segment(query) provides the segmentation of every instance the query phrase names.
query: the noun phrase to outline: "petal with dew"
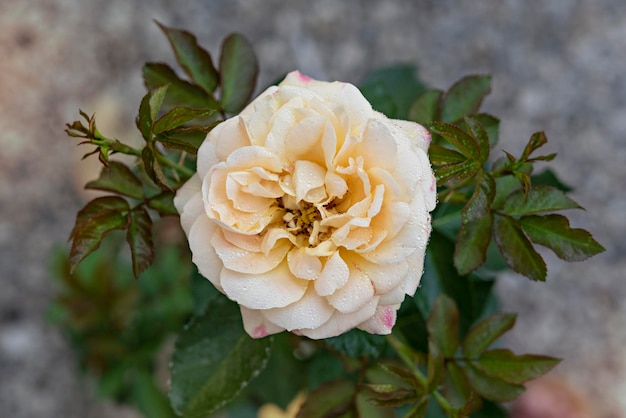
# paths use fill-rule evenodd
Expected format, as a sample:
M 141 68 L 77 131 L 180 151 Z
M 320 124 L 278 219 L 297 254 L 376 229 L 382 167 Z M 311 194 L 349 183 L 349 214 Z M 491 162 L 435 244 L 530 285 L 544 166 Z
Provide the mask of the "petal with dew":
M 211 238 L 217 231 L 219 227 L 210 218 L 203 216 L 199 216 L 190 228 L 189 237 L 189 244 L 192 254 L 192 261 L 197 267 L 201 275 L 208 279 L 219 289 L 221 289 L 220 276 L 219 271 L 222 264 L 211 242 Z
M 240 306 L 244 328 L 248 335 L 255 339 L 278 333 L 285 329 L 276 325 L 265 318 L 260 310 L 253 310 Z
M 272 249 L 269 253 L 265 254 L 261 252 L 252 252 L 237 246 L 226 240 L 220 230 L 213 234 L 211 242 L 218 256 L 222 262 L 225 268 L 236 272 L 250 274 L 261 274 L 273 270 L 283 261 L 292 244 L 287 241 L 283 241 Z
M 290 250 L 287 256 L 290 271 L 297 277 L 302 279 L 311 280 L 319 276 L 322 269 L 322 263 L 318 257 L 309 254 L 306 247 Z
M 318 295 L 313 288 L 313 286 L 309 286 L 307 291 L 300 300 L 285 307 L 264 310 L 263 315 L 273 323 L 290 331 L 295 329 L 310 328 L 316 328 L 328 321 L 332 316 L 335 311 L 327 302 L 326 299 Z
M 299 329 L 300 333 L 305 336 L 314 339 L 330 338 L 342 334 L 366 321 L 374 315 L 378 304 L 379 297 L 375 296 L 363 307 L 359 310 L 355 312 L 347 314 L 336 311 L 329 320 L 319 327 L 311 329 Z
M 331 295 L 327 296 L 328 302 L 339 311 L 343 313 L 352 313 L 359 310 L 369 302 L 374 296 L 374 287 L 370 279 L 359 270 L 359 265 L 348 264 L 350 271 L 348 280 L 344 286 L 338 289 Z
M 376 312 L 370 319 L 360 324 L 357 328 L 373 334 L 385 335 L 390 334 L 396 321 L 397 311 L 400 305 L 380 305 L 377 307 Z
M 307 289 L 308 281 L 296 278 L 289 270 L 286 259 L 273 270 L 260 274 L 245 274 L 223 268 L 220 275 L 221 284 L 226 295 L 232 300 L 250 309 L 268 309 L 287 306 L 301 299 Z
M 322 296 L 327 296 L 331 295 L 339 288 L 344 286 L 348 281 L 350 273 L 349 267 L 340 255 L 339 251 L 335 251 L 327 260 L 321 272 L 314 285 L 318 294 Z

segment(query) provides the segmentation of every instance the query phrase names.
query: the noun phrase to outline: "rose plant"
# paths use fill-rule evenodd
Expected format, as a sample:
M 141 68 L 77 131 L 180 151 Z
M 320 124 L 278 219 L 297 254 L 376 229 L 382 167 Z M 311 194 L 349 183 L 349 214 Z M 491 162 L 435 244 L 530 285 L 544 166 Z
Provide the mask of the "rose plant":
M 163 63 L 147 63 L 142 71 L 148 92 L 140 104 L 137 125 L 145 143 L 138 149 L 100 134 L 92 115 L 68 125 L 67 134 L 94 146 L 103 167 L 100 177 L 85 187 L 111 193 L 88 202 L 76 217 L 67 267 L 60 274 L 64 288 L 57 304 L 64 324 L 83 354 L 83 365 L 99 364 L 95 371 L 114 398 L 133 403 L 148 416 L 204 417 L 226 406 L 233 416 L 250 416 L 262 404 L 272 402 L 283 408 L 299 393 L 289 410 L 299 417 L 361 416 L 496 417 L 507 416 L 500 404 L 515 399 L 524 389 L 523 383 L 546 373 L 559 361 L 542 355 L 517 355 L 507 349 L 490 347 L 514 325 L 516 315 L 498 312 L 492 288 L 497 273 L 506 267 L 533 280 L 545 281 L 548 269 L 534 245 L 544 245 L 565 261 L 581 261 L 604 250 L 587 231 L 571 228 L 565 216 L 553 213 L 581 207 L 566 194 L 570 190 L 549 170 L 533 172 L 536 161 L 550 162 L 556 155 L 535 155 L 548 140 L 542 132 L 533 134 L 518 158 L 508 152 L 496 159 L 490 153 L 498 138 L 499 119 L 479 110 L 492 85 L 489 76 L 466 76 L 446 91 L 427 88 L 417 77 L 413 66 L 398 66 L 374 72 L 359 85 L 314 80 L 295 70 L 251 100 L 258 70 L 251 44 L 238 33 L 224 39 L 217 67 L 191 33 L 160 25 L 187 79 Z M 129 244 L 133 274 L 142 283 L 152 283 L 158 275 L 152 262 L 163 259 L 161 248 L 176 244 L 184 254 L 190 249 L 193 268 L 185 255 L 167 263 L 195 269 L 188 281 L 169 283 L 187 295 L 174 304 L 177 318 L 190 318 L 178 335 L 170 369 L 169 405 L 151 378 L 158 348 L 171 328 L 152 330 L 150 351 L 114 337 L 122 331 L 141 338 L 147 297 L 124 298 L 130 289 L 108 294 L 105 303 L 96 304 L 98 322 L 78 321 L 83 312 L 75 301 L 96 298 L 104 277 L 92 274 L 101 243 L 123 240 Z M 155 219 L 178 215 L 186 240 L 165 242 L 152 233 Z M 116 353 L 146 352 L 151 361 L 123 363 L 136 374 L 112 373 Z M 122 306 L 128 320 L 102 327 Z M 137 158 L 132 167 L 110 157 L 117 152 Z M 155 324 L 175 316 L 168 311 L 155 311 Z M 93 342 L 106 340 L 118 343 L 111 352 Z M 105 262 L 123 266 L 123 258 L 108 254 Z
M 286 330 L 316 339 L 336 336 L 356 327 L 374 334 L 389 334 L 394 324 L 397 311 L 406 294 L 413 296 L 421 278 L 425 248 L 430 232 L 430 211 L 435 207 L 436 183 L 426 152 L 431 137 L 428 131 L 417 123 L 390 119 L 373 109 L 357 88 L 351 84 L 320 82 L 293 71 L 278 85 L 267 89 L 238 115 L 225 121 L 212 130 L 198 150 L 197 173 L 180 188 L 175 200 L 197 269 L 222 292 L 240 305 L 244 327 L 250 336 L 258 338 Z

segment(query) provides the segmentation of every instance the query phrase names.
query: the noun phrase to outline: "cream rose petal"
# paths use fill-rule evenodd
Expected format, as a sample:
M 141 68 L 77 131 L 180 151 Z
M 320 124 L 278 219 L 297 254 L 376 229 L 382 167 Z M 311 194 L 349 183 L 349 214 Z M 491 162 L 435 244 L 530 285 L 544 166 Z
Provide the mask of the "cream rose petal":
M 250 309 L 268 309 L 287 306 L 301 299 L 307 289 L 308 281 L 296 278 L 289 270 L 286 259 L 273 270 L 259 274 L 244 274 L 223 268 L 220 275 L 220 282 L 225 293 L 229 298 Z
M 308 254 L 306 246 L 298 249 L 293 249 L 289 252 L 287 257 L 290 270 L 295 276 L 302 279 L 311 280 L 316 278 L 319 276 L 322 269 L 322 263 L 318 257 Z
M 224 238 L 222 231 L 214 232 L 211 242 L 218 256 L 226 268 L 236 272 L 250 274 L 258 274 L 265 273 L 275 268 L 282 262 L 290 248 L 291 244 L 287 241 L 282 241 L 266 254 L 259 252 L 252 252 L 232 244 Z
M 350 273 L 349 267 L 341 257 L 338 251 L 335 251 L 326 261 L 325 265 L 316 281 L 314 282 L 315 289 L 319 295 L 324 296 L 332 295 L 337 289 L 344 286 L 348 281 Z
M 247 333 L 253 338 L 260 338 L 283 331 L 285 328 L 276 325 L 268 320 L 257 310 L 253 310 L 240 306 L 244 328 Z
M 347 314 L 336 311 L 328 321 L 316 328 L 310 329 L 300 329 L 299 332 L 303 335 L 310 338 L 315 339 L 330 338 L 344 333 L 366 321 L 375 314 L 378 303 L 379 297 L 376 296 L 369 300 L 367 304 L 358 311 Z
M 374 334 L 379 334 L 383 335 L 390 334 L 396 321 L 397 311 L 400 307 L 400 303 L 395 305 L 379 305 L 376 310 L 375 314 L 369 319 L 358 326 L 358 328 L 367 332 Z
M 188 239 L 190 248 L 192 252 L 192 261 L 198 268 L 200 274 L 212 282 L 217 288 L 221 290 L 220 276 L 215 267 L 222 265 L 211 242 L 211 239 L 218 229 L 217 224 L 207 217 L 203 216 L 199 216 L 191 226 Z
M 273 323 L 290 331 L 295 329 L 312 328 L 318 327 L 328 321 L 334 313 L 334 309 L 329 305 L 325 298 L 318 295 L 311 285 L 301 299 L 296 302 L 284 307 L 264 310 L 263 316 Z
M 200 191 L 201 189 L 201 183 L 197 174 L 194 174 L 178 191 L 174 199 L 174 204 L 180 215 L 182 229 L 188 237 L 190 229 L 195 220 L 204 213 L 204 205 Z
M 331 295 L 327 297 L 328 302 L 340 312 L 345 313 L 351 313 L 360 309 L 370 301 L 374 295 L 374 287 L 371 281 L 366 274 L 359 270 L 358 265 L 348 264 L 350 271 L 348 280 L 344 286 L 338 289 Z

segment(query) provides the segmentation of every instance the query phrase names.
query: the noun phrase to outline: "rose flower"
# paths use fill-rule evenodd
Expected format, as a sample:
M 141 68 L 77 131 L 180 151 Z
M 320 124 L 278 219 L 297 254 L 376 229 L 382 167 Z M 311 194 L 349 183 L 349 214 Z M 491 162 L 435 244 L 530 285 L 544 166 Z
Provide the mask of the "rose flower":
M 347 83 L 317 81 L 293 71 L 277 86 L 271 86 L 236 116 L 221 123 L 210 132 L 198 152 L 196 174 L 178 191 L 175 200 L 195 263 L 201 273 L 229 298 L 239 304 L 245 329 L 250 336 L 259 338 L 286 330 L 315 339 L 333 337 L 356 327 L 374 334 L 389 334 L 395 322 L 397 311 L 405 296 L 415 294 L 423 269 L 424 252 L 430 232 L 430 212 L 436 203 L 436 183 L 427 155 L 430 136 L 426 129 L 416 123 L 390 119 L 374 110 L 356 87 Z

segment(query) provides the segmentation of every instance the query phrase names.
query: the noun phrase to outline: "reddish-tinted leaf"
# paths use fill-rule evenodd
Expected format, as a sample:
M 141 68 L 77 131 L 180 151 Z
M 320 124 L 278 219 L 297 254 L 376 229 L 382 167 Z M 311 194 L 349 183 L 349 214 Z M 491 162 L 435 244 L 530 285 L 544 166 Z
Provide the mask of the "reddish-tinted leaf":
M 560 258 L 567 261 L 582 261 L 606 250 L 595 240 L 590 233 L 582 229 L 575 229 L 570 227 L 567 218 L 561 215 L 552 214 L 544 216 L 527 216 L 520 219 L 523 229 L 533 242 L 548 247 Z
M 468 406 L 473 406 L 478 399 L 468 382 L 467 378 L 458 364 L 454 362 L 448 362 L 446 365 L 446 371 L 443 383 L 443 393 L 446 399 L 454 409 L 462 409 Z
M 211 115 L 215 111 L 211 109 L 198 109 L 180 106 L 172 109 L 165 114 L 155 122 L 152 129 L 154 134 L 159 134 L 165 131 L 171 130 L 195 119 Z
M 479 394 L 486 399 L 496 402 L 506 402 L 511 401 L 518 397 L 526 389 L 521 385 L 509 383 L 503 380 L 488 375 L 477 368 L 470 362 L 466 362 L 461 366 L 466 376 L 471 387 Z
M 499 119 L 489 114 L 485 113 L 481 113 L 473 116 L 473 118 L 477 120 L 482 124 L 488 135 L 489 139 L 490 146 L 493 148 L 498 141 L 499 137 Z
M 558 364 L 560 360 L 552 357 L 527 354 L 518 356 L 508 349 L 497 349 L 483 352 L 478 359 L 472 362 L 475 367 L 487 375 L 514 384 L 521 384 L 529 380 L 537 378 L 546 373 Z
M 88 203 L 82 210 L 78 212 L 75 225 L 71 233 L 72 244 L 69 257 L 70 267 L 72 271 L 82 260 L 99 248 L 103 238 L 111 231 L 117 229 L 125 229 L 128 224 L 128 205 L 126 201 L 119 197 L 113 197 L 109 196 L 95 199 Z
M 478 144 L 480 157 L 479 161 L 482 165 L 486 162 L 489 156 L 490 148 L 490 142 L 488 134 L 486 130 L 478 119 L 471 117 L 465 117 L 464 121 L 468 131 L 472 133 Z
M 146 142 L 152 142 L 152 126 L 158 115 L 162 103 L 169 85 L 165 85 L 148 92 L 142 99 L 136 120 L 136 124 Z
M 542 132 L 537 132 L 532 135 L 524 150 L 520 160 L 526 161 L 532 152 L 546 144 L 548 142 L 545 133 L 541 131 Z
M 429 342 L 429 347 L 427 367 L 427 373 L 428 391 L 429 393 L 435 390 L 441 383 L 444 377 L 444 356 L 437 344 L 436 345 L 431 339 Z
M 459 274 L 464 275 L 468 274 L 483 265 L 486 259 L 487 250 L 491 241 L 493 220 L 493 216 L 490 212 L 482 217 L 462 224 L 458 234 L 456 242 L 453 262 Z
M 421 418 L 425 417 L 427 410 L 428 410 L 429 396 L 422 396 L 415 404 L 402 418 Z
M 219 75 L 212 62 L 210 55 L 206 50 L 199 46 L 195 36 L 187 31 L 170 28 L 156 22 L 167 37 L 174 51 L 177 61 L 186 73 L 196 84 L 204 89 L 207 93 L 211 93 L 216 89 L 219 79 Z
M 468 222 L 478 220 L 489 214 L 496 194 L 496 183 L 492 176 L 486 172 L 481 172 L 481 174 L 476 187 L 470 199 L 464 208 L 462 214 L 462 222 Z
M 143 187 L 140 181 L 125 164 L 115 161 L 109 161 L 108 165 L 102 169 L 98 179 L 87 183 L 85 189 L 93 189 L 111 191 L 137 199 L 143 199 Z
M 501 336 L 508 331 L 513 328 L 516 320 L 516 314 L 496 313 L 482 320 L 470 329 L 463 342 L 463 352 L 467 358 L 473 358 L 485 350 Z
M 475 160 L 480 160 L 480 155 L 479 145 L 477 142 L 472 136 L 462 129 L 454 125 L 440 122 L 431 122 L 428 126 L 432 133 L 439 135 L 457 148 L 457 150 L 468 158 Z
M 452 357 L 455 353 L 460 344 L 459 337 L 459 312 L 455 302 L 449 296 L 442 294 L 436 299 L 427 322 L 427 327 L 430 339 L 440 350 L 444 357 Z
M 519 222 L 509 217 L 496 216 L 494 226 L 494 231 L 496 242 L 507 264 L 513 270 L 533 280 L 540 281 L 544 281 L 547 274 L 547 269 L 545 263 L 540 255 L 535 250 L 530 242 L 520 227 Z
M 550 186 L 532 186 L 528 191 L 527 197 L 522 190 L 516 191 L 509 196 L 504 203 L 503 207 L 503 211 L 508 214 L 513 216 L 526 215 L 531 215 L 569 209 L 580 209 L 581 207 L 574 201 L 565 195 L 562 191 Z
M 428 149 L 429 155 L 429 159 L 433 165 L 438 166 L 462 162 L 468 159 L 465 156 L 457 151 L 453 150 L 449 148 L 446 148 L 432 142 Z
M 439 105 L 443 92 L 439 90 L 428 90 L 423 93 L 414 101 L 409 110 L 408 119 L 421 124 L 425 124 L 437 119 L 437 113 Z
M 472 160 L 466 160 L 459 163 L 450 164 L 435 168 L 435 175 L 437 180 L 437 184 L 440 185 L 444 184 L 448 181 L 454 180 L 455 181 L 460 181 L 471 177 L 479 171 L 480 167 Z
M 399 406 L 414 401 L 417 397 L 415 390 L 390 384 L 367 384 L 366 386 L 369 400 L 380 406 Z
M 258 73 L 258 64 L 256 56 L 251 45 L 245 37 L 240 34 L 235 33 L 230 35 L 224 40 L 220 59 L 221 87 L 221 103 L 225 111 L 229 113 L 237 113 L 246 105 L 254 90 Z
M 154 259 L 154 248 L 152 236 L 152 221 L 147 211 L 143 208 L 132 210 L 129 214 L 129 220 L 127 232 L 127 241 L 130 248 L 134 277 L 138 277 L 145 269 L 151 265 Z
M 153 197 L 148 200 L 148 206 L 152 209 L 156 210 L 161 216 L 172 215 L 178 215 L 178 211 L 176 209 L 173 203 L 174 193 L 170 191 L 165 191 Z
M 164 135 L 156 137 L 157 141 L 164 145 L 165 147 L 182 151 L 184 151 L 193 155 L 197 154 L 197 147 L 194 145 L 186 141 Z
M 219 105 L 213 97 L 199 87 L 179 78 L 173 70 L 168 65 L 161 63 L 146 63 L 143 68 L 143 72 L 144 84 L 149 91 L 165 85 L 169 85 L 165 100 L 169 105 L 183 105 L 195 108 L 205 108 L 218 109 Z
M 491 92 L 491 77 L 486 75 L 474 75 L 464 77 L 453 85 L 448 91 L 443 99 L 441 120 L 445 122 L 454 122 L 466 115 L 477 113 L 483 100 Z

